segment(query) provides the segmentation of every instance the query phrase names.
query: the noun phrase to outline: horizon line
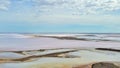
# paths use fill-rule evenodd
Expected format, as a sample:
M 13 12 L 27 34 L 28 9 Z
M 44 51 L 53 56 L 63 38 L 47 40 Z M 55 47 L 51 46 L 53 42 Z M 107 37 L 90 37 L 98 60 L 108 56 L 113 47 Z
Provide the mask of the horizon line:
M 11 34 L 14 33 L 27 34 L 120 34 L 120 33 L 116 32 L 117 33 L 113 32 L 0 32 L 0 34 L 7 33 Z

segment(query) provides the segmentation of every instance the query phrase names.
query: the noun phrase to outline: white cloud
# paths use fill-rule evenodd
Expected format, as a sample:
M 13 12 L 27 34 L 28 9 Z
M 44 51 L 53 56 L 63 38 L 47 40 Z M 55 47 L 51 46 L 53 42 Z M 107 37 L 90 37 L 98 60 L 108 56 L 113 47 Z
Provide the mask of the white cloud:
M 27 4 L 28 1 L 30 3 L 31 1 L 31 6 L 32 4 L 34 8 L 38 13 L 43 14 L 68 14 L 77 15 L 81 15 L 96 14 L 103 14 L 116 11 L 116 10 L 120 10 L 120 0 L 15 0 L 16 2 L 17 4 L 18 2 L 26 6 L 25 3 Z M 8 10 L 10 3 L 12 3 L 14 0 L 0 0 L 0 10 Z M 12 7 L 14 7 L 13 5 Z M 17 5 L 16 6 L 17 8 Z
M 35 4 L 35 6 L 38 11 L 47 12 L 51 12 L 56 13 L 57 11 L 59 14 L 61 10 L 61 13 L 66 12 L 72 14 L 79 14 L 77 15 L 82 14 L 99 14 L 103 13 L 104 15 L 104 12 L 110 12 L 116 10 L 120 10 L 120 0 L 32 0 Z
M 10 6 L 10 1 L 8 0 L 0 0 L 0 10 L 8 10 L 9 4 Z

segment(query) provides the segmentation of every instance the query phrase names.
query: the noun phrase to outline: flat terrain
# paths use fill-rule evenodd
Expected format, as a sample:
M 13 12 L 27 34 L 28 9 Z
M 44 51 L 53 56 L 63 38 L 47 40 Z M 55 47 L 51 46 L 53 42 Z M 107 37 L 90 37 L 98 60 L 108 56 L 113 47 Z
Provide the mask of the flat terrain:
M 105 50 L 89 49 L 45 49 L 47 50 L 42 50 L 26 51 L 14 51 L 0 52 L 0 68 L 86 68 L 90 67 L 91 68 L 92 64 L 98 63 L 101 62 L 107 63 L 111 63 L 118 67 L 120 67 L 120 53 L 115 51 Z M 84 66 L 86 67 L 83 67 Z
M 80 34 L 74 35 L 76 34 L 70 35 L 53 35 L 27 34 L 0 34 L 0 68 L 120 68 L 120 35 L 118 34 L 112 35 L 114 34 L 96 34 L 89 35 L 83 34 L 85 35 Z
M 86 39 L 86 35 L 83 39 L 83 36 L 80 36 L 80 38 L 75 37 L 71 36 L 61 36 L 63 37 L 59 36 L 61 37 L 57 36 L 51 36 L 37 35 L 39 36 L 35 35 L 28 35 L 24 37 L 24 34 L 23 37 L 19 36 L 21 37 L 16 36 L 18 37 L 3 38 L 0 38 L 0 51 L 18 51 L 33 50 L 45 49 L 49 49 L 64 48 L 116 48 L 120 49 L 120 41 L 118 40 L 113 40 L 116 39 L 116 37 L 111 40 L 111 38 L 108 38 L 109 40 L 102 39 L 98 37 L 94 39 L 94 37 L 91 39 L 90 40 L 88 36 Z M 117 37 L 117 39 L 118 38 L 120 37 Z

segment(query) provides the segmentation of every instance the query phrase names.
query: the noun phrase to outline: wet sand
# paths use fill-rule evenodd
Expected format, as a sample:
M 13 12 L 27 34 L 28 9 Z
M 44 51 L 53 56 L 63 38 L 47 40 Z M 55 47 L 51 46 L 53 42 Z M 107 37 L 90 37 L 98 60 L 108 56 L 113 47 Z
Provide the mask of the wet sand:
M 81 66 L 88 65 L 89 65 L 100 62 L 107 62 L 112 63 L 118 66 L 120 66 L 119 63 L 120 65 L 120 54 L 119 52 L 111 51 L 107 51 L 92 49 L 50 49 L 52 50 L 37 51 L 33 50 L 35 51 L 24 51 L 20 53 L 15 51 L 14 53 L 12 50 L 12 52 L 9 51 L 9 53 L 12 53 L 14 54 L 10 55 L 9 56 L 9 57 L 4 58 L 6 53 L 7 55 L 8 56 L 8 55 L 9 54 L 5 52 L 2 52 L 0 53 L 0 66 L 2 68 L 75 68 L 79 67 L 80 68 L 85 68 Z M 2 53 L 4 53 L 4 54 L 1 54 Z M 18 54 L 17 56 L 15 55 Z M 22 57 L 20 56 L 23 55 Z

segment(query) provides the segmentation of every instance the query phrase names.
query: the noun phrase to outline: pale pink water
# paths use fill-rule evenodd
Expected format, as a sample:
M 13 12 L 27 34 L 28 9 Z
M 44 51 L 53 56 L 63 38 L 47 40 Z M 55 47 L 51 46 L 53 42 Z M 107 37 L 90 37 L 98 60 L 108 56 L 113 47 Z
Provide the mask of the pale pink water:
M 120 48 L 120 42 L 109 42 L 101 41 L 97 42 L 93 41 L 87 41 L 73 40 L 63 40 L 52 38 L 47 38 L 41 37 L 43 38 L 7 38 L 3 39 L 5 38 L 2 39 L 1 37 L 0 42 L 0 51 L 18 51 L 29 50 L 33 50 L 46 49 L 61 48 Z

